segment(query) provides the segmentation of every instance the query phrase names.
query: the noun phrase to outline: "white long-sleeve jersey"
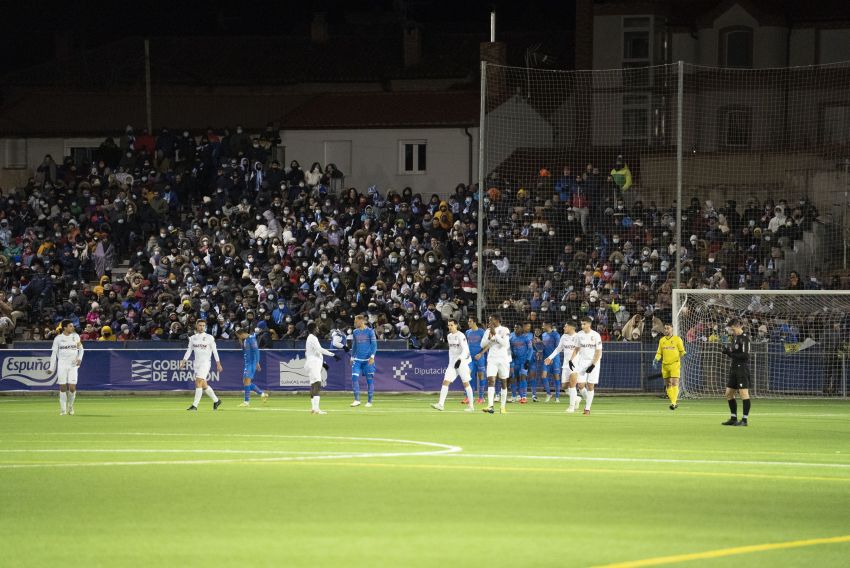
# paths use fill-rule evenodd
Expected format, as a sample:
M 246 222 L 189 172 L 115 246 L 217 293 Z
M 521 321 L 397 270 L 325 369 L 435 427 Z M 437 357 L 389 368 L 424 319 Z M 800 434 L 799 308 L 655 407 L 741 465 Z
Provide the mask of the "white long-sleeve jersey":
M 55 367 L 57 363 L 63 365 L 72 365 L 78 360 L 82 361 L 84 349 L 79 336 L 77 333 L 65 334 L 63 333 L 56 336 L 53 341 L 51 357 L 51 367 Z
M 189 339 L 189 344 L 186 352 L 182 360 L 188 360 L 191 354 L 194 353 L 194 360 L 196 367 L 203 366 L 209 366 L 213 356 L 217 362 L 221 362 L 217 351 L 215 338 L 211 335 L 206 333 L 198 333 L 193 335 Z
M 562 360 L 562 367 L 567 368 L 570 357 L 572 356 L 573 350 L 577 345 L 577 333 L 572 335 L 565 334 L 561 336 L 561 338 L 557 346 L 550 354 L 545 357 L 545 359 L 552 359 L 562 352 L 566 353 Z
M 510 350 L 510 331 L 505 326 L 499 326 L 495 329 L 494 337 L 490 338 L 490 330 L 486 331 L 482 339 L 481 344 L 482 348 L 489 348 L 487 352 L 488 360 L 499 362 L 510 362 L 512 358 Z
M 305 356 L 305 364 L 316 364 L 320 366 L 323 362 L 323 356 L 334 356 L 334 353 L 326 349 L 322 348 L 318 339 L 314 334 L 309 334 L 306 341 Z
M 579 349 L 575 360 L 591 361 L 595 358 L 596 352 L 602 350 L 602 342 L 600 334 L 593 330 L 589 332 L 580 331 L 575 334 L 576 347 Z
M 453 367 L 456 361 L 460 360 L 462 364 L 468 363 L 471 359 L 468 343 L 465 334 L 459 331 L 447 334 L 447 341 L 449 348 L 449 366 Z

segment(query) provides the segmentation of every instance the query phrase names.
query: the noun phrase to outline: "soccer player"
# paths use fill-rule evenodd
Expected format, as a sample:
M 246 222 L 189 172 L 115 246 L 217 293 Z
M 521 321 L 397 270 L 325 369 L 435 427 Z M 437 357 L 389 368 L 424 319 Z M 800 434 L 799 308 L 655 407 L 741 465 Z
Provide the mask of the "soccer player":
M 581 319 L 581 331 L 577 333 L 575 338 L 576 344 L 568 363 L 569 368 L 577 373 L 577 384 L 585 399 L 584 415 L 589 415 L 595 392 L 595 388 L 599 381 L 600 367 L 602 352 L 602 343 L 600 334 L 592 329 L 592 318 L 584 315 Z
M 198 320 L 195 325 L 195 334 L 190 337 L 188 347 L 180 364 L 180 369 L 185 368 L 190 355 L 194 352 L 194 363 L 193 368 L 195 380 L 195 392 L 193 404 L 186 410 L 191 411 L 197 411 L 202 394 L 207 394 L 213 401 L 213 410 L 217 410 L 221 402 L 207 382 L 211 366 L 211 359 L 215 357 L 218 373 L 224 370 L 221 364 L 214 337 L 206 333 L 206 320 Z
M 725 392 L 731 415 L 729 419 L 721 424 L 728 426 L 748 426 L 748 415 L 751 406 L 749 392 L 750 375 L 749 368 L 750 338 L 743 333 L 743 325 L 741 319 L 733 318 L 728 325 L 732 334 L 731 343 L 723 349 L 724 354 L 732 359 Z M 735 396 L 736 391 L 740 394 L 743 404 L 743 415 L 742 420 L 738 422 L 737 403 Z
M 564 332 L 557 345 L 544 360 L 544 364 L 550 367 L 562 351 L 564 352 L 560 381 L 553 380 L 559 393 L 560 385 L 568 382 L 569 405 L 565 412 L 570 413 L 574 413 L 578 402 L 577 385 L 578 374 L 570 364 L 569 358 L 577 345 L 577 337 L 574 320 L 568 319 L 564 326 Z M 553 366 L 549 368 L 556 369 L 558 368 Z
M 76 387 L 78 380 L 78 371 L 83 357 L 84 349 L 79 336 L 75 331 L 73 323 L 67 319 L 61 321 L 61 333 L 55 337 L 53 342 L 50 363 L 51 370 L 55 368 L 57 375 L 57 382 L 59 390 L 60 415 L 74 415 L 74 405 L 76 394 Z
M 366 376 L 367 386 L 367 400 L 366 407 L 372 407 L 374 387 L 373 375 L 375 371 L 374 360 L 377 349 L 377 343 L 374 331 L 366 325 L 366 317 L 358 314 L 355 318 L 355 328 L 352 333 L 352 350 L 351 354 L 352 368 L 352 380 L 354 399 L 350 406 L 355 407 L 360 406 L 360 389 L 359 378 L 361 373 Z
M 660 339 L 656 355 L 652 366 L 657 369 L 660 362 L 662 377 L 665 383 L 665 389 L 670 401 L 670 410 L 675 410 L 678 406 L 680 367 L 681 358 L 686 354 L 681 337 L 673 335 L 673 327 L 671 323 L 664 323 L 664 334 Z
M 511 371 L 511 376 L 509 383 L 511 390 L 511 402 L 517 401 L 521 404 L 527 403 L 526 393 L 527 385 L 527 378 L 533 351 L 532 342 L 521 323 L 515 324 L 515 330 L 510 336 L 510 344 L 512 360 Z
M 553 397 L 549 377 L 552 377 L 551 381 L 554 385 L 554 399 L 557 404 L 560 398 L 560 390 L 561 382 L 560 378 L 561 370 L 561 358 L 558 351 L 546 364 L 545 355 L 541 365 L 542 375 L 546 396 L 545 402 L 550 402 Z M 554 327 L 551 322 L 543 322 L 543 332 L 538 343 L 541 349 L 542 353 L 553 353 L 559 345 L 562 337 Z
M 267 401 L 269 395 L 263 391 L 252 382 L 256 372 L 261 370 L 259 350 L 255 334 L 250 334 L 248 330 L 244 328 L 240 328 L 236 331 L 236 335 L 241 345 L 243 353 L 243 381 L 244 399 L 240 406 L 245 407 L 249 406 L 250 402 L 250 394 L 252 390 L 261 396 L 263 402 Z
M 315 322 L 310 322 L 307 327 L 308 333 L 305 350 L 305 370 L 307 371 L 310 382 L 311 400 L 311 414 L 323 415 L 327 413 L 320 409 L 321 372 L 324 367 L 326 371 L 328 367 L 323 359 L 323 355 L 332 356 L 335 360 L 339 359 L 338 355 L 321 347 L 320 343 L 316 334 L 316 326 Z
M 536 391 L 538 382 L 538 378 L 542 369 L 542 354 L 543 348 L 540 342 L 541 328 L 532 328 L 532 322 L 526 322 L 524 325 L 524 330 L 530 341 L 532 346 L 532 352 L 529 359 L 528 384 L 531 388 L 532 398 L 532 402 L 538 402 Z
M 481 342 L 482 348 L 487 349 L 487 365 L 486 372 L 488 384 L 488 407 L 483 411 L 490 414 L 494 414 L 493 403 L 495 392 L 495 381 L 497 376 L 501 383 L 502 395 L 500 401 L 501 405 L 500 413 L 505 415 L 508 391 L 507 386 L 511 363 L 510 338 L 510 331 L 501 324 L 499 316 L 493 314 L 488 321 L 488 329 Z
M 472 360 L 466 336 L 458 330 L 457 320 L 451 319 L 447 323 L 448 331 L 447 340 L 449 348 L 449 363 L 446 369 L 440 392 L 439 402 L 431 405 L 436 410 L 444 411 L 444 405 L 450 385 L 459 374 L 466 394 L 467 405 L 466 412 L 474 412 L 473 399 L 474 395 L 470 383 L 470 365 Z
M 486 390 L 486 351 L 481 348 L 481 341 L 485 333 L 484 329 L 479 327 L 474 317 L 469 317 L 468 322 L 469 329 L 465 333 L 471 357 L 470 365 L 471 383 L 474 394 L 477 388 L 478 398 L 477 403 L 483 404 L 483 400 Z

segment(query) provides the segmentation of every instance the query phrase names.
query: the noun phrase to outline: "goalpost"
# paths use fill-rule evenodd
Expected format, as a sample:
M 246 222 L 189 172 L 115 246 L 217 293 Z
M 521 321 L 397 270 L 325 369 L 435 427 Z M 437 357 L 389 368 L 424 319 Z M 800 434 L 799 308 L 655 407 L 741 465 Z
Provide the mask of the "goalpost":
M 834 291 L 798 291 L 675 289 L 672 296 L 674 332 L 682 338 L 687 354 L 682 361 L 681 384 L 683 395 L 692 398 L 723 396 L 730 359 L 722 353 L 722 348 L 729 340 L 728 321 L 734 317 L 740 318 L 751 341 L 750 371 L 751 375 L 751 396 L 763 398 L 827 397 L 847 397 L 848 383 L 848 327 L 850 323 L 850 290 Z

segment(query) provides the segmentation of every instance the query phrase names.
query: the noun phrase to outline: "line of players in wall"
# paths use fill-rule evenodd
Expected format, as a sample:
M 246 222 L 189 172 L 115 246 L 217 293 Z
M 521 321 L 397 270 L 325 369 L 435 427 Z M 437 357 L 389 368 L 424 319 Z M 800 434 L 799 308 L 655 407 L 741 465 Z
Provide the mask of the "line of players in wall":
M 479 405 L 485 403 L 484 412 L 494 414 L 494 402 L 500 402 L 500 413 L 505 414 L 507 402 L 527 403 L 530 384 L 532 402 L 537 402 L 538 376 L 543 384 L 547 401 L 559 402 L 561 389 L 565 386 L 570 399 L 566 413 L 576 413 L 580 400 L 584 400 L 583 415 L 589 415 L 600 373 L 602 342 L 600 335 L 592 329 L 592 318 L 582 317 L 577 331 L 575 319 L 567 319 L 561 335 L 551 322 L 543 322 L 541 330 L 532 331 L 530 323 L 516 324 L 513 332 L 501 324 L 500 317 L 492 315 L 485 329 L 473 318 L 469 318 L 467 332 L 460 332 L 457 320 L 448 321 L 448 362 L 438 401 L 431 406 L 442 412 L 451 382 L 460 377 L 465 393 L 466 411 L 473 412 L 476 398 Z M 77 370 L 82 361 L 83 347 L 70 321 L 64 320 L 61 325 L 62 332 L 54 341 L 51 363 L 56 365 L 60 390 L 60 414 L 73 414 L 73 402 L 76 394 Z M 367 408 L 373 404 L 375 363 L 377 343 L 374 331 L 366 325 L 366 317 L 357 315 L 350 345 L 343 347 L 351 353 L 353 398 L 352 407 L 360 406 L 360 376 L 364 375 L 367 385 Z M 198 320 L 180 367 L 194 354 L 195 396 L 189 411 L 196 411 L 204 393 L 212 399 L 214 411 L 222 403 L 206 380 L 214 357 L 219 373 L 222 369 L 214 337 L 206 333 L 206 321 Z M 681 340 L 673 334 L 671 325 L 667 324 L 656 355 L 656 366 L 660 361 L 672 411 L 677 407 L 679 368 L 679 360 L 685 353 Z M 322 368 L 328 369 L 323 356 L 339 357 L 333 352 L 322 348 L 316 335 L 315 324 L 310 323 L 305 351 L 305 369 L 309 375 L 312 414 L 326 414 L 319 407 Z M 251 392 L 257 392 L 265 402 L 269 396 L 253 383 L 254 374 L 261 369 L 256 338 L 245 329 L 239 329 L 236 334 L 243 351 L 243 370 L 244 406 L 248 406 Z

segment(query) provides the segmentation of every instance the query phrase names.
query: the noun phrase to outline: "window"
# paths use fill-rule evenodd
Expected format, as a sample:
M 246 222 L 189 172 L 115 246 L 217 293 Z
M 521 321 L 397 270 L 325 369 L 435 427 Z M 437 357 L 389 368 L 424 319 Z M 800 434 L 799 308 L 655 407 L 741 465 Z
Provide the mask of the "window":
M 4 167 L 8 169 L 21 169 L 27 167 L 27 140 L 22 138 L 14 138 L 5 140 L 4 159 Z
M 422 174 L 426 172 L 427 164 L 427 141 L 423 140 L 404 140 L 399 142 L 399 174 Z
M 623 32 L 623 54 L 622 59 L 623 79 L 623 86 L 629 88 L 650 86 L 651 80 L 651 73 L 648 68 L 652 63 L 652 18 L 648 16 L 629 16 L 622 19 Z
M 850 140 L 850 104 L 829 104 L 822 107 L 820 115 L 820 128 L 819 128 L 821 143 L 828 144 L 847 144 Z
M 642 94 L 624 94 L 623 99 L 622 122 L 622 137 L 624 141 L 646 141 L 649 131 L 649 100 L 648 95 Z
M 721 131 L 721 145 L 731 148 L 749 148 L 751 141 L 752 115 L 751 109 L 740 107 L 721 109 L 720 123 Z
M 722 66 L 733 68 L 752 68 L 753 64 L 753 29 L 746 27 L 731 27 L 720 30 L 720 52 L 719 61 Z
M 94 147 L 73 147 L 69 148 L 66 148 L 67 155 L 69 155 L 73 161 L 74 164 L 79 168 L 88 169 L 95 160 L 95 155 L 98 149 Z

